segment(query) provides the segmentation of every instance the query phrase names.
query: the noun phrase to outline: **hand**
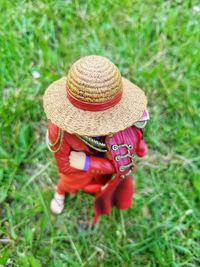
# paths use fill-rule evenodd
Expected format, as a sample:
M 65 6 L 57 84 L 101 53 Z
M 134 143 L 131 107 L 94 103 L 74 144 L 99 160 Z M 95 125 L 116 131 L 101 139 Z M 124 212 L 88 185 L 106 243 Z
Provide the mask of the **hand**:
M 86 158 L 86 154 L 83 152 L 81 152 L 71 151 L 69 157 L 69 162 L 71 167 L 81 170 L 84 170 L 84 167 Z

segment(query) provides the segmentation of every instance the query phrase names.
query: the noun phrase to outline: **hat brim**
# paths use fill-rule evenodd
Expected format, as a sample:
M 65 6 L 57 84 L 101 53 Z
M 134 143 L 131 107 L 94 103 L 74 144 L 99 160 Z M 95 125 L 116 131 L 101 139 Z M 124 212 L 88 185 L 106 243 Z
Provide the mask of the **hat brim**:
M 113 107 L 103 111 L 87 111 L 79 109 L 71 104 L 67 97 L 66 90 L 66 82 L 68 78 L 64 77 L 52 83 L 47 89 L 43 97 L 43 104 L 46 115 L 49 120 L 60 128 L 70 133 L 74 134 L 90 136 L 103 136 L 111 134 L 125 129 L 129 127 L 139 120 L 147 106 L 147 99 L 143 91 L 138 87 L 125 78 L 122 78 L 123 86 L 123 93 L 122 98 L 118 104 Z

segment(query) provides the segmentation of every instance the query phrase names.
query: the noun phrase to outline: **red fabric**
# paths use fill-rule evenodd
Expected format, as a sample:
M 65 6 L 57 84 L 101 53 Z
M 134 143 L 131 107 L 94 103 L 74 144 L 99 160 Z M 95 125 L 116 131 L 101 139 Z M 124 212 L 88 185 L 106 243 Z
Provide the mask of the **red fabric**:
M 141 139 L 136 150 L 136 152 L 139 157 L 143 157 L 144 156 L 148 153 L 148 149 L 146 144 L 144 140 L 142 139 Z
M 57 193 L 63 194 L 66 192 L 70 193 L 74 193 L 79 190 L 84 190 L 84 187 L 97 181 L 97 184 L 103 185 L 110 179 L 112 174 L 115 172 L 115 168 L 110 160 L 106 158 L 99 158 L 100 154 L 95 154 L 91 149 L 76 136 L 68 133 L 64 131 L 64 136 L 62 146 L 58 152 L 54 154 L 60 176 L 60 179 L 57 186 Z M 80 170 L 74 168 L 69 165 L 69 155 L 71 150 L 74 151 L 82 151 L 91 156 L 90 162 L 90 166 L 87 172 Z M 52 143 L 54 143 L 58 135 L 58 127 L 51 123 L 49 123 L 48 126 L 49 138 Z M 54 150 L 58 149 L 59 143 L 55 146 Z
M 119 209 L 126 209 L 130 207 L 132 203 L 132 199 L 134 190 L 130 175 L 123 180 L 117 174 L 115 178 L 116 179 L 111 179 L 113 174 L 117 173 L 116 168 L 108 154 L 106 158 L 102 158 L 102 153 L 96 153 L 92 150 L 76 136 L 68 133 L 64 131 L 64 136 L 62 146 L 58 152 L 54 154 L 57 164 L 58 170 L 60 175 L 60 179 L 57 186 L 57 192 L 61 194 L 69 193 L 73 194 L 79 190 L 84 190 L 85 192 L 95 194 L 94 207 L 95 214 L 94 223 L 96 223 L 100 215 L 108 214 L 113 206 L 115 206 Z M 74 151 L 82 151 L 89 155 L 90 155 L 90 166 L 87 172 L 72 168 L 69 164 L 69 155 L 71 150 Z M 141 134 L 138 136 L 136 153 L 140 156 L 144 155 L 146 151 L 146 145 L 142 139 L 142 131 L 139 130 Z M 51 123 L 49 123 L 48 128 L 50 141 L 54 143 L 58 134 L 58 127 Z M 101 190 L 104 185 L 108 185 L 105 189 Z M 56 150 L 59 144 L 55 146 Z
M 129 176 L 124 180 L 121 179 L 119 175 L 118 175 L 108 183 L 108 185 L 104 190 L 99 192 L 96 197 L 94 203 L 95 216 L 94 217 L 93 223 L 96 224 L 100 215 L 104 215 L 109 214 L 112 207 L 115 206 L 119 209 L 123 210 L 124 209 L 128 209 L 132 204 L 134 189 L 132 182 L 131 177 Z
M 110 100 L 106 101 L 102 103 L 98 102 L 86 102 L 76 98 L 71 94 L 69 90 L 67 90 L 67 97 L 71 103 L 72 104 L 76 107 L 83 110 L 98 112 L 96 111 L 102 111 L 110 108 L 116 105 L 121 100 L 122 96 L 122 92 L 119 93 Z
M 127 169 L 122 172 L 119 171 L 120 166 L 126 165 L 131 163 L 132 161 L 129 157 L 125 157 L 118 161 L 115 160 L 116 156 L 124 155 L 128 153 L 128 148 L 125 146 L 121 146 L 115 150 L 111 149 L 110 152 L 111 157 L 115 166 L 116 172 L 116 176 L 112 180 L 108 182 L 108 185 L 105 190 L 99 192 L 96 197 L 94 204 L 95 214 L 94 223 L 98 222 L 98 216 L 105 214 L 109 214 L 112 206 L 116 206 L 119 209 L 127 209 L 131 206 L 134 189 L 131 179 L 130 175 L 123 179 L 120 176 L 127 173 L 129 171 Z M 106 140 L 108 147 L 112 147 L 114 145 L 128 144 L 132 146 L 129 152 L 132 155 L 136 153 L 140 156 L 144 156 L 147 151 L 146 145 L 143 139 L 142 140 L 143 135 L 141 130 L 133 126 L 112 135 L 112 137 L 107 137 Z

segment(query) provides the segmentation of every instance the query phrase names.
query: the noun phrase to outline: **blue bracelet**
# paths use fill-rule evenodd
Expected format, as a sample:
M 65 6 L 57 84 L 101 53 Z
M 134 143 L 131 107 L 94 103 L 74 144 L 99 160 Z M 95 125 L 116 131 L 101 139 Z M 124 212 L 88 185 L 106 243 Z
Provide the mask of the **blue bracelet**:
M 84 168 L 84 171 L 87 171 L 89 169 L 90 161 L 90 156 L 86 156 Z

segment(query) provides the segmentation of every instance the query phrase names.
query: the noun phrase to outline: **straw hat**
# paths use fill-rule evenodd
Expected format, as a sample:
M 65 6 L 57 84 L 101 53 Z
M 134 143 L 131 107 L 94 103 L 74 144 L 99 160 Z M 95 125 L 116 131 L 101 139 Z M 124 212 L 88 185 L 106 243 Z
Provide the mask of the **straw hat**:
M 147 99 L 143 91 L 135 85 L 126 79 L 122 77 L 117 67 L 107 59 L 100 56 L 93 55 L 81 58 L 72 65 L 68 73 L 67 77 L 64 77 L 52 83 L 47 89 L 43 98 L 44 110 L 48 119 L 49 119 L 60 128 L 70 133 L 89 136 L 102 136 L 117 132 L 131 126 L 132 125 L 139 120 L 147 106 Z

